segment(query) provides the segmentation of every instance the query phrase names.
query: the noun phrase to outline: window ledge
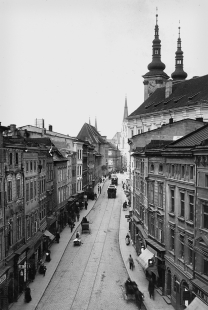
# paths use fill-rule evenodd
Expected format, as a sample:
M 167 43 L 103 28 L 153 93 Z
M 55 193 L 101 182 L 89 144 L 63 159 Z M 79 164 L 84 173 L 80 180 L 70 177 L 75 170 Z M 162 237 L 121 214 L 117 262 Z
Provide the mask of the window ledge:
M 208 229 L 204 228 L 199 228 L 200 231 L 207 234 L 208 233 Z
M 194 225 L 194 223 L 192 221 L 188 220 L 187 219 L 186 224 L 193 227 Z
M 179 215 L 178 219 L 179 221 L 184 222 L 185 222 L 185 221 L 184 217 L 180 217 Z
M 171 212 L 167 213 L 170 215 L 168 216 L 175 217 L 175 214 Z
M 179 261 L 184 264 L 185 262 L 184 263 L 184 258 L 180 258 L 182 257 L 178 258 L 178 262 Z

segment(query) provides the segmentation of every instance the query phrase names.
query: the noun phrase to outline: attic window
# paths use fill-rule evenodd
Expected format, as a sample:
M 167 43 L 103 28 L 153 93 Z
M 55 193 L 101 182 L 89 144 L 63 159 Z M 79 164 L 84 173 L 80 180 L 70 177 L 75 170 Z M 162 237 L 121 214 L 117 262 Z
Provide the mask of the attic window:
M 169 100 L 164 102 L 164 106 L 165 105 L 171 101 L 172 99 L 173 98 L 169 99 Z
M 191 100 L 199 94 L 200 92 L 197 93 L 189 97 L 188 96 L 188 100 Z
M 151 103 L 146 106 L 145 105 L 145 109 L 147 109 L 152 105 L 155 103 L 153 102 Z
M 179 97 L 175 99 L 174 98 L 174 103 L 176 103 L 184 97 L 186 96 L 184 95 L 180 97 Z
M 164 100 L 160 101 L 159 103 L 155 103 L 154 106 L 155 107 L 164 102 L 162 101 Z

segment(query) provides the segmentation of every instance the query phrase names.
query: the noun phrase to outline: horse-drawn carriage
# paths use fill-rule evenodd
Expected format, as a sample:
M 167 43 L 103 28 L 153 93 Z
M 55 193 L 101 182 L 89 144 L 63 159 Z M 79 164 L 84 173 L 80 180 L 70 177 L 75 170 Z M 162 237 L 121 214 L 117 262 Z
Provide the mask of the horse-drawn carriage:
M 142 292 L 139 289 L 135 281 L 132 281 L 129 277 L 125 283 L 125 299 L 128 301 L 133 300 L 131 301 L 135 301 L 138 305 L 140 310 L 141 307 L 142 309 L 143 299 L 144 301 L 144 296 Z
M 112 174 L 111 177 L 111 184 L 114 185 L 118 185 L 118 178 L 116 174 Z
M 81 225 L 82 229 L 81 232 L 84 233 L 90 233 L 90 229 L 89 222 L 85 216 L 82 220 Z

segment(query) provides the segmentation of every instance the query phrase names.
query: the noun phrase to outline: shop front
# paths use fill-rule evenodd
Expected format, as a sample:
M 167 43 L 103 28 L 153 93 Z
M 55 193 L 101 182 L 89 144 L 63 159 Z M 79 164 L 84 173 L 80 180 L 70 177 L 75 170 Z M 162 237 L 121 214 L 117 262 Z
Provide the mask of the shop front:
M 149 272 L 149 277 L 152 277 L 156 286 L 161 290 L 162 294 L 164 293 L 165 285 L 165 261 L 164 257 L 165 253 L 165 248 L 160 245 L 155 241 L 149 238 L 148 238 L 145 240 L 146 244 L 146 248 L 150 251 L 155 255 L 155 259 L 154 263 L 152 267 L 155 267 L 147 270 L 148 274 Z
M 10 268 L 10 266 L 5 266 L 0 269 L 0 309 L 3 310 L 7 310 L 9 305 L 8 300 L 8 271 Z
M 193 279 L 195 280 L 191 280 L 191 282 L 193 286 L 193 291 L 196 296 L 198 296 L 193 300 L 198 299 L 199 299 L 203 302 L 204 308 L 199 308 L 202 309 L 208 309 L 208 288 L 207 284 L 202 281 L 199 279 Z M 190 310 L 192 310 L 191 307 Z M 195 310 L 195 308 L 192 309 Z
M 51 232 L 53 234 L 55 234 L 57 229 L 57 219 L 55 215 L 50 215 L 52 216 L 47 217 L 47 230 Z

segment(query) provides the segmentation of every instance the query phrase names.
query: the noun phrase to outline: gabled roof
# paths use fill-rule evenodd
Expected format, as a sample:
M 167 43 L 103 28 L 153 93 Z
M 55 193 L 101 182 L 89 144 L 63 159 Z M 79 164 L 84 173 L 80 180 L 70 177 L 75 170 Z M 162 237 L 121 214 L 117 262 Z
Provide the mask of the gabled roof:
M 86 141 L 88 141 L 93 144 L 103 144 L 107 143 L 105 139 L 103 138 L 102 137 L 98 131 L 97 131 L 95 127 L 89 124 L 85 123 L 82 127 L 79 133 L 78 132 L 77 138 Z
M 194 147 L 200 145 L 201 145 L 202 142 L 208 138 L 208 124 L 206 124 L 206 125 L 183 137 L 172 143 L 168 146 L 168 148 L 177 147 Z
M 178 108 L 195 104 L 197 102 L 205 100 L 208 104 L 208 75 L 205 76 L 193 78 L 189 80 L 181 81 L 173 84 L 172 89 L 172 94 L 167 98 L 165 98 L 165 87 L 160 88 L 156 89 L 154 93 L 146 100 L 132 113 L 128 117 L 128 120 L 136 116 L 144 114 L 155 113 L 166 110 Z

